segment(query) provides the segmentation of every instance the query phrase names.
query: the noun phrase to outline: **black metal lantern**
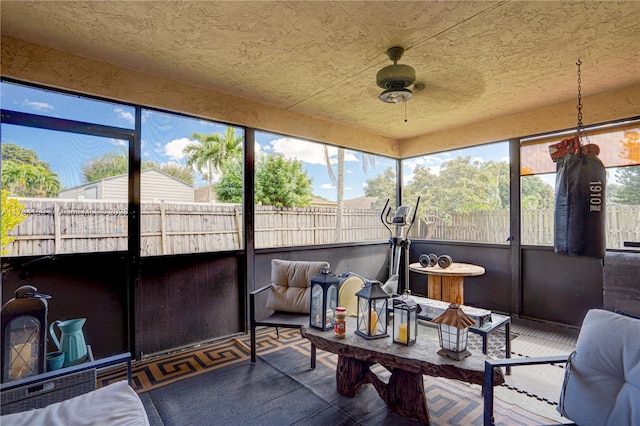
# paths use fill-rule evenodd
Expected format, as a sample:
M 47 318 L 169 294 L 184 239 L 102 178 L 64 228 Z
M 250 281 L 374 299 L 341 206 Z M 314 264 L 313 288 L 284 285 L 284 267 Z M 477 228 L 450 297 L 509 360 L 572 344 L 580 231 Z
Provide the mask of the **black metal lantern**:
M 390 296 L 382 288 L 382 284 L 378 281 L 365 279 L 365 283 L 362 289 L 356 293 L 358 303 L 357 306 L 357 328 L 355 333 L 368 339 L 387 337 L 387 303 Z
M 9 300 L 1 309 L 1 319 L 2 335 L 1 339 L 2 353 L 2 382 L 17 380 L 45 372 L 46 358 L 46 345 L 47 315 L 48 305 L 46 299 L 51 296 L 39 294 L 34 286 L 22 286 L 16 290 L 14 299 Z
M 329 268 L 321 268 L 320 273 L 316 275 L 311 279 L 310 316 L 310 326 L 325 331 L 333 329 L 336 309 L 338 302 L 338 294 L 339 280 L 337 276 L 331 272 Z
M 416 342 L 417 334 L 417 304 L 413 299 L 403 298 L 394 300 L 393 313 L 393 342 L 406 345 L 412 345 Z
M 438 330 L 441 349 L 437 353 L 455 360 L 461 360 L 471 355 L 467 348 L 468 327 L 475 324 L 474 320 L 466 315 L 460 308 L 458 304 L 452 303 L 442 315 L 431 321 L 438 324 Z

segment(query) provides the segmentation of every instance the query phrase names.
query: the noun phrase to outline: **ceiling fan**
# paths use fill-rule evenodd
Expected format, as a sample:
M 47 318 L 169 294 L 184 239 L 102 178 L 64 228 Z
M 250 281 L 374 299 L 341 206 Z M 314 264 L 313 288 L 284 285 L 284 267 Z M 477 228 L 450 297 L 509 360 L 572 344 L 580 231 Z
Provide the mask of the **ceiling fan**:
M 404 48 L 396 46 L 388 49 L 386 53 L 394 64 L 385 67 L 379 70 L 376 75 L 376 82 L 379 87 L 385 89 L 379 96 L 380 100 L 386 103 L 402 103 L 407 101 L 413 97 L 413 93 L 408 87 L 415 83 L 415 69 L 407 65 L 397 64 L 404 52 Z

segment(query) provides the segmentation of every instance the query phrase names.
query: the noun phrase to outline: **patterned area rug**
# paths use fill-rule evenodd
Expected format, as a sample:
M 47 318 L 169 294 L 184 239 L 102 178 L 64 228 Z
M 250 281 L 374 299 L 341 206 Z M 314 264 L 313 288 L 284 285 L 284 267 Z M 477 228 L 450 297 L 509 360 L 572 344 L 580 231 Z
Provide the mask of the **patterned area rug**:
M 204 372 L 239 363 L 250 363 L 249 335 L 223 341 L 147 360 L 134 362 L 132 370 L 133 388 L 140 393 L 155 389 Z M 483 403 L 480 386 L 452 380 L 425 376 L 425 389 L 433 425 L 482 425 Z M 259 330 L 257 338 L 258 356 L 265 362 L 272 363 L 279 351 L 283 353 L 294 350 L 300 356 L 308 360 L 310 355 L 310 343 L 301 337 L 298 330 L 281 329 L 279 339 L 273 329 Z M 500 425 L 536 425 L 552 423 L 548 419 L 529 412 L 517 406 L 495 399 L 495 413 Z M 99 387 L 126 378 L 126 371 L 122 369 L 112 369 L 98 374 Z M 317 363 L 328 368 L 327 372 L 334 371 L 338 356 L 321 350 L 317 352 Z M 373 370 L 384 380 L 390 374 L 382 366 Z M 297 377 L 292 373 L 283 370 L 283 374 L 292 374 L 292 379 L 303 382 L 304 378 Z

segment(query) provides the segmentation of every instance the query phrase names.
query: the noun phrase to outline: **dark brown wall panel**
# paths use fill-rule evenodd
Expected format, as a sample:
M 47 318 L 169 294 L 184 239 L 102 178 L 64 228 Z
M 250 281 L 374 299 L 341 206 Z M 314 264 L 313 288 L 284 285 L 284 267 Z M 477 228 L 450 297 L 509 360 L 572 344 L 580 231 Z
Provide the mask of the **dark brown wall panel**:
M 465 305 L 475 306 L 500 312 L 510 313 L 511 276 L 509 246 L 500 246 L 496 245 L 484 246 L 455 243 L 412 241 L 410 255 L 410 263 L 418 262 L 420 254 L 450 255 L 454 262 L 458 262 L 475 264 L 485 268 L 485 275 L 464 278 L 464 297 Z M 427 296 L 427 276 L 410 271 L 410 285 L 413 293 Z
M 86 343 L 90 345 L 96 359 L 125 351 L 127 347 L 126 280 L 126 264 L 122 255 L 111 253 L 99 254 L 54 256 L 56 257 L 2 259 L 2 269 L 9 268 L 3 275 L 2 286 L 2 304 L 14 297 L 15 289 L 23 285 L 31 285 L 37 288 L 39 292 L 53 296 L 48 301 L 48 322 L 78 318 L 88 318 L 83 328 Z M 56 350 L 49 338 L 48 351 Z
M 580 326 L 584 317 L 590 308 L 603 308 L 602 260 L 560 255 L 554 253 L 553 248 L 529 248 L 523 250 L 522 292 L 523 296 L 523 316 L 571 325 Z
M 240 291 L 244 276 L 239 256 L 225 257 L 221 255 L 209 254 L 151 258 L 143 259 L 141 281 L 136 291 L 136 334 L 137 349 L 144 355 L 153 354 L 212 340 L 242 331 Z

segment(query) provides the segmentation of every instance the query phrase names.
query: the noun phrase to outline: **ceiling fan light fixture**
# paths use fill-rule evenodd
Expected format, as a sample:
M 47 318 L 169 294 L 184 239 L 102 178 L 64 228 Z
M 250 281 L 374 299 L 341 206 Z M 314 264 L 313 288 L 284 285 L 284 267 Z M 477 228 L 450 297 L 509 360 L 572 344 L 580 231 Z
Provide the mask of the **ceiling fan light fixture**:
M 379 70 L 376 75 L 376 84 L 381 88 L 386 89 L 379 95 L 379 99 L 386 103 L 401 103 L 405 102 L 413 97 L 413 92 L 407 88 L 416 81 L 415 70 L 410 66 L 396 63 L 401 57 L 405 50 L 400 47 L 393 47 L 387 50 L 387 54 L 394 63 Z
M 400 64 L 393 64 L 385 67 L 379 70 L 376 75 L 376 81 L 378 86 L 382 88 L 387 89 L 394 87 L 407 87 L 415 82 L 415 70 L 411 66 Z
M 405 102 L 412 98 L 413 94 L 411 90 L 404 88 L 400 89 L 388 89 L 384 91 L 380 94 L 379 99 L 386 103 L 395 103 L 397 104 Z

